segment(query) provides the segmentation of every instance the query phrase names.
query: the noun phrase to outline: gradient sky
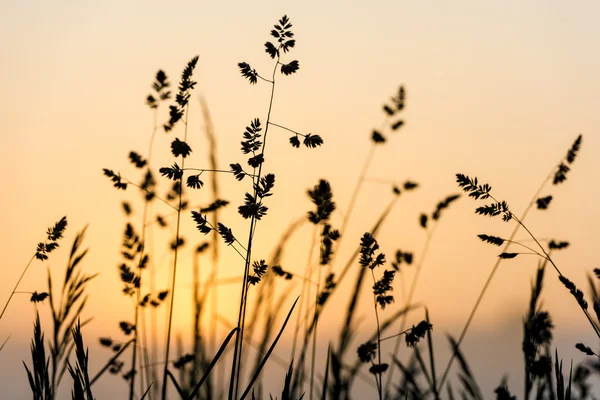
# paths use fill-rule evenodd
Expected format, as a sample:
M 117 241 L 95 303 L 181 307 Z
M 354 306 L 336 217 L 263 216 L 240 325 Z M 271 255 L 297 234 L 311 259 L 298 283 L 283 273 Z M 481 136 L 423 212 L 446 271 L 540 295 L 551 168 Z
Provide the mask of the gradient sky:
M 145 153 L 152 127 L 152 115 L 143 102 L 156 71 L 163 68 L 174 84 L 187 60 L 199 54 L 197 92 L 206 98 L 218 136 L 220 164 L 243 161 L 238 144 L 245 126 L 255 117 L 265 118 L 269 85 L 250 86 L 240 77 L 236 63 L 246 61 L 261 72 L 272 67 L 262 48 L 273 23 L 285 13 L 293 22 L 298 45 L 289 57 L 300 61 L 300 72 L 278 80 L 272 121 L 296 130 L 321 134 L 326 145 L 314 151 L 291 149 L 285 132 L 274 131 L 269 143 L 266 167 L 277 174 L 276 195 L 270 199 L 270 215 L 259 227 L 258 251 L 265 258 L 288 223 L 311 208 L 304 192 L 324 176 L 331 181 L 340 211 L 345 209 L 368 148 L 370 133 L 382 120 L 381 106 L 403 83 L 407 89 L 406 125 L 378 150 L 368 177 L 401 182 L 409 178 L 422 184 L 420 190 L 403 196 L 382 232 L 380 243 L 389 256 L 398 248 L 420 252 L 425 236 L 416 223 L 420 211 L 432 211 L 438 200 L 458 191 L 453 175 L 460 171 L 491 183 L 495 193 L 519 213 L 580 132 L 584 135 L 582 150 L 564 186 L 550 188 L 555 198 L 549 212 L 533 214 L 527 224 L 537 236 L 571 241 L 571 248 L 555 257 L 563 272 L 581 287 L 586 287 L 586 274 L 600 263 L 596 249 L 600 228 L 596 197 L 600 194 L 600 164 L 595 154 L 600 147 L 598 101 L 600 94 L 600 28 L 597 23 L 600 7 L 597 2 L 521 1 L 382 1 L 378 2 L 308 1 L 201 2 L 117 1 L 95 2 L 5 0 L 0 5 L 0 75 L 4 81 L 0 103 L 0 178 L 2 182 L 0 302 L 4 301 L 47 227 L 66 214 L 70 223 L 64 249 L 77 231 L 89 223 L 87 272 L 101 274 L 90 286 L 89 315 L 95 319 L 87 328 L 92 355 L 104 356 L 94 341 L 100 334 L 118 336 L 116 322 L 130 317 L 130 310 L 120 291 L 116 270 L 123 223 L 120 201 L 128 196 L 115 192 L 100 171 L 104 167 L 135 175 L 126 158 L 130 149 Z M 472 214 L 476 203 L 464 198 L 444 214 L 426 262 L 417 297 L 429 307 L 443 353 L 443 332 L 458 334 L 498 252 L 479 242 L 475 235 L 483 232 L 507 237 L 512 226 Z M 511 388 L 521 385 L 520 326 L 537 262 L 532 257 L 504 263 L 475 320 L 472 340 L 465 347 L 489 394 L 504 372 L 512 372 Z M 25 295 L 15 298 L 0 325 L 0 339 L 13 334 L 0 356 L 0 393 L 25 399 L 26 379 L 19 360 L 27 359 L 34 310 Z M 566 358 L 581 359 L 571 348 L 577 340 L 594 344 L 592 333 L 572 299 L 549 270 L 544 303 L 555 319 L 557 342 Z M 341 253 L 347 253 L 391 198 L 389 185 L 366 183 Z M 191 164 L 206 165 L 207 148 L 202 133 L 203 121 L 194 97 L 190 118 Z M 286 261 L 288 269 L 302 270 L 311 229 L 302 230 Z M 21 285 L 21 290 L 43 290 L 45 283 L 45 266 L 35 262 Z M 156 145 L 155 167 L 171 163 L 168 145 L 173 138 L 160 133 Z M 222 194 L 236 205 L 243 200 L 243 191 L 230 176 L 224 176 Z M 237 259 L 225 250 L 223 276 L 238 276 Z M 187 330 L 190 305 L 181 300 L 175 327 Z M 63 248 L 46 263 L 60 276 L 67 255 Z M 489 350 L 507 358 L 499 365 L 477 355 Z M 108 378 L 109 383 L 99 390 L 99 398 L 120 385 L 118 378 Z M 224 312 L 232 318 L 238 293 L 234 290 L 231 304 L 223 304 Z M 199 242 L 189 217 L 183 230 Z M 199 193 L 191 203 L 205 203 L 209 195 Z M 365 327 L 372 317 L 368 303 L 364 309 Z M 184 280 L 180 285 L 182 294 L 191 287 Z M 222 216 L 236 221 L 234 211 Z M 240 232 L 245 224 L 230 222 Z

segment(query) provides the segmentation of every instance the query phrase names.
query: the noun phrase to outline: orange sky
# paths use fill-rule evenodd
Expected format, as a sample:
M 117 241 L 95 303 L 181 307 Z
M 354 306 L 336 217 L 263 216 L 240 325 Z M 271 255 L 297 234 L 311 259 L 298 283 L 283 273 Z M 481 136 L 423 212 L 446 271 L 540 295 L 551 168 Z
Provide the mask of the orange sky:
M 492 184 L 495 194 L 520 213 L 543 179 L 581 132 L 584 146 L 565 185 L 551 189 L 555 199 L 550 211 L 533 215 L 527 224 L 537 236 L 571 241 L 571 249 L 555 256 L 558 264 L 579 286 L 586 287 L 585 274 L 598 265 L 597 240 L 600 230 L 595 198 L 600 192 L 600 166 L 595 154 L 600 147 L 600 116 L 597 111 L 600 32 L 596 20 L 600 6 L 593 2 L 480 2 L 386 1 L 357 4 L 336 1 L 203 3 L 184 1 L 174 5 L 156 1 L 102 2 L 8 2 L 0 3 L 0 74 L 4 79 L 0 104 L 0 178 L 3 182 L 0 251 L 3 255 L 0 294 L 2 304 L 47 227 L 66 214 L 70 223 L 63 250 L 53 255 L 47 265 L 61 275 L 68 245 L 77 230 L 89 223 L 87 271 L 101 274 L 90 286 L 89 314 L 95 317 L 88 329 L 92 351 L 98 334 L 117 334 L 116 322 L 131 317 L 127 301 L 121 295 L 116 269 L 123 222 L 119 194 L 100 173 L 106 167 L 134 176 L 135 172 L 125 159 L 129 150 L 145 152 L 152 127 L 152 115 L 143 102 L 157 68 L 164 69 L 174 84 L 187 60 L 198 53 L 198 90 L 208 102 L 218 137 L 220 165 L 243 161 L 238 144 L 245 126 L 255 117 L 265 118 L 270 86 L 251 86 L 240 77 L 236 64 L 244 60 L 261 72 L 272 67 L 262 48 L 272 24 L 284 13 L 291 17 L 298 44 L 289 57 L 300 60 L 300 72 L 278 80 L 272 121 L 296 130 L 321 134 L 326 145 L 314 151 L 291 149 L 286 132 L 274 131 L 267 152 L 266 170 L 277 173 L 276 195 L 269 199 L 270 215 L 259 227 L 258 257 L 266 257 L 287 224 L 311 208 L 304 191 L 323 177 L 330 179 L 340 210 L 344 210 L 368 149 L 370 132 L 382 119 L 381 105 L 404 83 L 407 91 L 406 125 L 379 150 L 368 176 L 389 180 L 415 180 L 423 186 L 402 198 L 382 232 L 380 242 L 389 259 L 397 247 L 419 253 L 425 236 L 417 225 L 417 217 L 447 195 L 459 191 L 453 179 L 456 171 L 476 176 Z M 477 240 L 476 233 L 508 235 L 511 228 L 501 222 L 473 215 L 475 202 L 464 198 L 444 214 L 425 265 L 417 297 L 427 303 L 440 337 L 445 330 L 457 335 L 498 253 Z M 494 337 L 499 323 L 519 326 L 527 301 L 536 260 L 525 258 L 504 263 L 475 321 L 474 349 L 481 337 Z M 0 364 L 0 391 L 14 387 L 15 379 L 27 385 L 19 362 L 27 356 L 33 311 L 26 297 L 16 297 L 0 324 L 0 339 L 12 334 Z M 572 338 L 593 340 L 576 305 L 549 270 L 544 302 L 558 325 L 556 336 L 571 353 Z M 341 252 L 348 252 L 389 200 L 390 187 L 367 182 Z M 190 117 L 191 165 L 206 165 L 206 147 L 199 108 L 194 97 Z M 299 272 L 304 266 L 311 229 L 302 230 L 286 264 Z M 42 262 L 34 264 L 20 287 L 24 290 L 42 290 L 46 278 Z M 159 133 L 154 164 L 157 168 L 172 162 L 168 146 L 173 137 Z M 222 178 L 224 196 L 236 206 L 243 200 L 243 189 L 229 175 Z M 237 258 L 225 252 L 223 276 L 239 276 Z M 176 326 L 187 330 L 190 304 L 181 299 Z M 223 215 L 238 232 L 247 229 L 232 209 Z M 185 217 L 184 232 L 200 241 L 190 218 Z M 238 296 L 236 287 L 225 310 L 232 314 Z M 518 333 L 510 344 L 520 366 Z M 495 367 L 489 385 L 499 381 L 504 369 Z M 208 194 L 195 194 L 194 205 L 208 201 Z M 190 289 L 184 278 L 178 287 L 185 298 Z M 364 319 L 371 319 L 370 304 L 365 304 Z M 485 360 L 475 360 L 484 369 Z

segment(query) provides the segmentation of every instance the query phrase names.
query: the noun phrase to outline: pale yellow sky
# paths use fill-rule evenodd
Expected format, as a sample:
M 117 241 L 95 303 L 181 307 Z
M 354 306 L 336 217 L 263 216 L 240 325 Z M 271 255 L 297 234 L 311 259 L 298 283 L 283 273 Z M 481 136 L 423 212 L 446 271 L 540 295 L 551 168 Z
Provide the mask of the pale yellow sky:
M 144 101 L 157 68 L 164 69 L 174 84 L 187 60 L 198 53 L 198 90 L 208 101 L 219 140 L 220 165 L 243 161 L 238 149 L 242 131 L 252 118 L 265 116 L 269 85 L 250 86 L 239 75 L 237 63 L 244 60 L 263 72 L 272 65 L 262 48 L 272 24 L 285 13 L 291 18 L 298 43 L 290 57 L 300 61 L 300 72 L 278 80 L 272 121 L 300 131 L 321 134 L 326 144 L 315 151 L 290 149 L 285 133 L 273 131 L 265 166 L 277 175 L 276 195 L 270 199 L 271 213 L 259 227 L 258 252 L 266 256 L 287 224 L 311 208 L 304 191 L 323 177 L 330 179 L 340 209 L 344 210 L 368 148 L 370 131 L 382 121 L 381 105 L 404 83 L 407 91 L 406 125 L 378 152 L 368 176 L 392 180 L 416 180 L 423 187 L 403 197 L 384 228 L 380 242 L 389 259 L 397 247 L 419 252 L 425 236 L 416 223 L 420 211 L 431 211 L 439 199 L 459 190 L 453 180 L 456 171 L 477 176 L 493 185 L 495 193 L 520 213 L 542 180 L 580 132 L 585 137 L 581 153 L 564 185 L 550 189 L 555 198 L 549 212 L 533 214 L 528 224 L 536 235 L 571 241 L 571 249 L 556 256 L 564 273 L 585 288 L 585 273 L 598 265 L 597 240 L 600 234 L 596 197 L 600 191 L 600 166 L 595 153 L 600 147 L 598 103 L 600 59 L 600 30 L 596 21 L 600 6 L 595 2 L 458 1 L 304 2 L 166 2 L 147 1 L 79 2 L 6 1 L 0 3 L 0 73 L 4 84 L 0 100 L 0 178 L 3 183 L 1 251 L 0 302 L 5 298 L 47 227 L 66 214 L 70 223 L 64 248 L 82 226 L 89 223 L 87 271 L 101 274 L 90 287 L 89 314 L 96 318 L 88 328 L 91 351 L 98 350 L 94 338 L 107 332 L 117 335 L 116 322 L 129 318 L 129 305 L 121 295 L 116 269 L 122 230 L 121 193 L 117 193 L 100 173 L 105 166 L 133 176 L 126 157 L 130 149 L 145 153 L 153 121 Z M 428 304 L 440 341 L 445 330 L 457 335 L 498 253 L 478 241 L 476 233 L 509 235 L 508 225 L 473 215 L 475 203 L 464 198 L 444 214 L 426 263 L 417 297 Z M 530 258 L 504 263 L 475 321 L 477 338 L 494 336 L 498 322 L 518 325 L 527 302 L 536 260 Z M 2 353 L 0 391 L 10 390 L 11 398 L 21 398 L 11 382 L 27 383 L 19 360 L 27 357 L 33 310 L 25 297 L 16 297 L 0 325 L 0 337 L 14 335 Z M 545 305 L 555 317 L 557 339 L 572 357 L 572 337 L 594 343 L 576 305 L 549 270 Z M 389 187 L 368 183 L 341 251 L 346 253 L 375 219 L 388 200 Z M 206 152 L 199 107 L 192 101 L 189 143 L 194 151 L 189 163 L 206 166 Z M 287 264 L 290 269 L 303 269 L 311 230 L 301 231 Z M 22 284 L 22 290 L 40 290 L 45 282 L 43 263 L 34 264 Z M 158 134 L 155 167 L 172 162 L 168 146 L 173 136 Z M 243 200 L 243 190 L 227 175 L 223 180 L 223 194 L 236 205 Z M 178 327 L 187 329 L 189 286 L 183 281 Z M 53 271 L 61 275 L 67 253 L 64 249 L 48 261 Z M 224 276 L 238 276 L 235 256 L 226 253 Z M 223 215 L 238 232 L 246 229 L 232 209 Z M 500 367 L 490 376 L 481 376 L 490 388 L 503 375 Z M 520 365 L 518 332 L 513 339 L 514 365 Z M 199 240 L 190 218 L 185 219 L 188 236 Z M 207 194 L 197 194 L 193 204 L 206 202 Z M 367 303 L 363 312 L 366 322 L 373 316 Z M 477 359 L 476 366 L 486 367 L 485 361 Z

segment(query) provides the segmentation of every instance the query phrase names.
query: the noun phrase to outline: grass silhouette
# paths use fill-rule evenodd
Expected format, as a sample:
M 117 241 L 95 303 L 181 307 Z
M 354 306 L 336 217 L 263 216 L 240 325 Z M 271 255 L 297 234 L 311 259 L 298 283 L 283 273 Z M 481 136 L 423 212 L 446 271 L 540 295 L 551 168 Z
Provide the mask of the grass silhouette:
M 350 399 L 356 381 L 363 380 L 373 387 L 372 399 L 484 399 L 483 393 L 461 347 L 473 319 L 501 263 L 525 255 L 534 255 L 538 264 L 523 322 L 524 399 L 593 399 L 590 378 L 599 372 L 597 354 L 588 344 L 578 343 L 573 346 L 594 361 L 569 366 L 569 380 L 564 379 L 562 362 L 552 344 L 555 323 L 542 304 L 543 283 L 550 265 L 600 339 L 600 290 L 597 286 L 600 270 L 589 276 L 591 303 L 580 288 L 562 273 L 551 254 L 569 247 L 569 242 L 541 239 L 523 222 L 533 209 L 547 212 L 554 198 L 547 186 L 565 183 L 584 141 L 580 134 L 537 191 L 520 217 L 492 189 L 491 185 L 464 174 L 455 174 L 458 185 L 468 197 L 483 202 L 474 213 L 516 224 L 508 238 L 482 232 L 478 236 L 481 242 L 501 250 L 457 340 L 448 334 L 451 354 L 444 370 L 439 366 L 440 357 L 435 355 L 433 335 L 438 329 L 426 306 L 413 301 L 439 220 L 462 195 L 451 193 L 414 219 L 426 233 L 423 247 L 416 257 L 412 250 L 396 249 L 388 261 L 378 242 L 382 228 L 399 201 L 420 186 L 411 180 L 391 184 L 390 199 L 379 215 L 349 254 L 340 251 L 357 206 L 357 200 L 367 181 L 390 183 L 367 174 L 379 148 L 404 126 L 406 92 L 403 85 L 383 107 L 384 121 L 371 132 L 369 149 L 338 227 L 333 217 L 338 211 L 332 184 L 323 178 L 306 191 L 312 207 L 303 217 L 293 222 L 279 239 L 268 238 L 275 249 L 271 257 L 257 257 L 256 243 L 258 222 L 268 218 L 277 193 L 275 173 L 268 172 L 267 138 L 280 133 L 288 134 L 289 151 L 327 146 L 321 135 L 301 132 L 272 121 L 276 83 L 299 72 L 300 61 L 287 58 L 297 45 L 289 17 L 284 16 L 274 25 L 264 49 L 273 64 L 270 75 L 262 75 L 247 62 L 238 63 L 239 73 L 252 85 L 271 85 L 265 118 L 253 117 L 243 131 L 240 151 L 245 162 L 229 162 L 229 169 L 220 167 L 217 157 L 217 139 L 206 103 L 201 99 L 198 107 L 191 101 L 196 85 L 193 75 L 200 62 L 198 55 L 189 60 L 181 74 L 176 93 L 172 95 L 166 72 L 158 70 L 145 102 L 152 111 L 153 126 L 146 154 L 130 151 L 127 160 L 141 173 L 138 182 L 108 168 L 102 171 L 118 191 L 138 190 L 141 198 L 122 203 L 126 217 L 117 272 L 123 295 L 132 301 L 131 320 L 116 321 L 124 340 L 102 337 L 98 340 L 111 354 L 87 354 L 82 329 L 90 321 L 85 315 L 87 285 L 94 277 L 82 272 L 84 228 L 74 239 L 60 292 L 48 272 L 48 291 L 19 292 L 20 282 L 34 260 L 45 261 L 58 246 L 67 226 L 66 216 L 48 229 L 45 241 L 39 243 L 0 313 L 0 321 L 15 294 L 28 293 L 36 309 L 30 364 L 24 363 L 33 399 L 56 399 L 64 376 L 71 376 L 72 399 L 94 399 L 93 386 L 108 373 L 121 376 L 127 383 L 129 399 L 222 399 L 269 398 L 262 385 L 265 379 L 281 382 L 281 399 Z M 184 337 L 174 329 L 175 298 L 183 296 L 175 282 L 187 279 L 192 285 L 191 349 L 184 351 Z M 204 121 L 209 151 L 206 168 L 191 165 L 192 148 L 188 142 L 188 121 L 199 111 Z M 238 235 L 237 224 L 222 217 L 230 202 L 221 197 L 220 179 L 234 178 L 238 186 L 246 185 L 243 203 L 236 206 L 237 213 L 248 226 L 248 231 Z M 227 334 L 220 338 L 217 324 L 225 319 L 219 306 L 219 286 L 231 284 L 239 285 L 236 321 L 227 321 Z M 304 224 L 311 226 L 312 237 L 303 248 L 308 256 L 303 273 L 300 265 L 282 265 L 284 251 Z M 161 260 L 154 255 L 158 244 L 149 239 L 153 228 L 171 230 L 172 237 L 166 244 L 172 257 L 168 282 L 159 281 L 156 272 Z M 156 170 L 153 165 L 154 140 L 161 129 L 172 138 L 170 146 L 173 162 Z M 335 331 L 318 329 L 325 310 L 340 306 L 343 322 Z M 359 340 L 359 304 L 372 302 L 374 311 L 368 334 Z M 218 267 L 225 250 L 237 256 L 236 276 L 221 280 Z M 293 336 L 289 360 L 275 354 L 285 332 Z M 188 243 L 193 242 L 191 277 L 181 277 L 181 265 L 188 262 L 183 255 Z M 516 399 L 504 377 L 495 390 L 496 399 Z M 279 377 L 263 376 L 267 363 L 279 363 L 285 372 Z M 47 299 L 52 319 L 46 329 L 37 310 Z M 193 206 L 197 192 L 210 190 L 210 202 Z M 182 225 L 194 222 L 198 236 L 184 238 Z M 166 308 L 165 334 L 159 334 L 157 312 Z M 353 275 L 350 295 L 342 299 L 341 283 Z M 98 371 L 90 371 L 90 357 L 107 358 Z M 160 125 L 158 112 L 168 106 L 169 119 Z M 519 230 L 526 231 L 533 244 L 515 238 Z M 450 371 L 456 360 L 458 368 L 454 381 L 456 391 L 450 381 Z M 329 342 L 324 359 L 317 351 L 319 343 Z M 393 351 L 382 350 L 382 342 L 393 341 Z M 133 216 L 139 202 L 143 211 L 136 222 Z M 165 195 L 159 194 L 160 184 L 169 186 Z M 208 264 L 207 279 L 201 280 L 201 273 Z

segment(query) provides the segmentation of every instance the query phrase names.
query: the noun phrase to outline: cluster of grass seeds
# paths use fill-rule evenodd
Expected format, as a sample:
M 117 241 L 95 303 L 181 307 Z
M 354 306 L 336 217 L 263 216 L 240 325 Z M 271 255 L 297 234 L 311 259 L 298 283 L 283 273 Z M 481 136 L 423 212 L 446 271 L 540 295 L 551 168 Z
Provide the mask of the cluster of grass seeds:
M 208 215 L 215 216 L 218 210 L 227 205 L 227 201 L 216 199 L 208 206 L 192 211 L 192 217 L 198 230 L 204 234 L 213 233 L 244 260 L 244 268 L 237 326 L 231 333 L 235 335 L 235 342 L 228 398 L 239 398 L 248 292 L 251 286 L 258 285 L 269 268 L 265 260 L 252 260 L 252 246 L 257 223 L 267 214 L 268 208 L 265 204 L 268 197 L 272 196 L 276 175 L 263 173 L 267 135 L 271 126 L 294 133 L 288 140 L 293 147 L 316 148 L 324 142 L 319 135 L 301 133 L 270 121 L 277 73 L 290 76 L 299 70 L 299 62 L 294 60 L 284 63 L 283 58 L 296 44 L 289 19 L 285 16 L 280 19 L 271 33 L 276 43 L 266 42 L 265 51 L 275 61 L 271 79 L 264 78 L 247 63 L 239 63 L 241 74 L 252 84 L 257 84 L 259 79 L 271 85 L 271 92 L 265 124 L 258 118 L 254 118 L 244 132 L 241 150 L 247 158 L 247 168 L 238 163 L 230 163 L 230 171 L 216 168 L 216 160 L 212 157 L 211 168 L 191 168 L 186 166 L 186 159 L 193 151 L 186 141 L 191 93 L 196 84 L 192 76 L 199 58 L 194 57 L 186 66 L 182 74 L 174 104 L 169 106 L 169 121 L 163 125 L 165 132 L 174 132 L 179 122 L 183 121 L 184 129 L 182 138 L 176 137 L 171 144 L 172 155 L 178 159 L 171 166 L 159 168 L 160 174 L 173 182 L 172 193 L 164 199 L 157 196 L 154 189 L 154 181 L 149 168 L 143 182 L 138 185 L 109 169 L 104 170 L 105 175 L 110 178 L 117 189 L 127 189 L 127 185 L 134 185 L 145 193 L 142 234 L 138 235 L 128 223 L 124 238 L 124 262 L 120 267 L 121 279 L 125 285 L 124 293 L 136 298 L 134 322 L 120 325 L 126 327 L 124 334 L 134 334 L 131 371 L 125 375 L 130 381 L 130 399 L 134 396 L 134 385 L 137 361 L 137 348 L 145 347 L 139 337 L 145 330 L 138 319 L 140 307 L 160 303 L 153 296 L 152 291 L 144 296 L 141 292 L 142 284 L 142 272 L 150 262 L 145 250 L 145 232 L 148 202 L 157 199 L 174 209 L 176 214 L 175 238 L 171 244 L 174 254 L 171 282 L 165 351 L 163 374 L 160 398 L 166 398 L 168 377 L 182 393 L 198 391 L 185 386 L 191 386 L 200 369 L 198 363 L 201 309 L 206 297 L 199 295 L 198 272 L 194 281 L 195 327 L 195 354 L 182 354 L 173 364 L 183 378 L 186 365 L 193 363 L 191 379 L 185 384 L 176 381 L 169 368 L 172 320 L 178 252 L 185 241 L 180 235 L 181 213 L 189 206 L 183 195 L 184 179 L 188 190 L 198 190 L 205 186 L 201 176 L 206 173 L 230 173 L 239 181 L 251 181 L 252 190 L 246 193 L 244 204 L 238 207 L 239 214 L 250 222 L 247 244 L 242 244 L 229 226 Z M 153 86 L 155 92 L 147 97 L 147 104 L 156 112 L 160 104 L 170 98 L 169 85 L 165 74 L 160 71 Z M 139 169 L 149 166 L 149 160 L 135 152 L 130 152 L 130 160 Z M 132 210 L 128 202 L 124 207 L 127 214 Z M 263 362 L 257 365 L 256 374 L 262 369 Z M 240 397 L 245 397 L 254 380 Z M 150 381 L 150 374 L 146 373 L 146 387 Z M 210 284 L 214 284 L 214 274 L 211 274 Z M 213 194 L 217 185 L 213 178 Z M 158 218 L 159 223 L 164 223 L 164 218 Z M 268 350 L 264 362 L 268 358 Z
M 21 292 L 14 291 L 14 293 L 29 293 L 37 311 L 31 348 L 32 362 L 31 369 L 24 363 L 30 387 L 35 399 L 53 400 L 58 398 L 59 388 L 67 370 L 73 379 L 73 399 L 92 400 L 91 385 L 104 373 L 102 369 L 92 380 L 89 375 L 87 351 L 84 351 L 81 327 L 89 323 L 91 319 L 81 320 L 88 298 L 86 291 L 88 283 L 96 276 L 83 273 L 81 264 L 87 253 L 88 249 L 82 249 L 86 229 L 84 228 L 74 239 L 69 255 L 62 284 L 59 290 L 53 283 L 51 271 L 47 270 L 47 291 Z M 36 259 L 47 260 L 47 254 L 58 246 L 58 240 L 62 238 L 67 225 L 66 216 L 48 230 L 47 241 L 39 244 Z M 38 308 L 44 306 L 47 300 L 51 318 L 50 336 L 45 335 Z M 78 364 L 74 368 L 69 360 L 74 349 Z
M 62 238 L 67 226 L 67 218 L 63 217 L 54 225 L 48 228 L 46 235 L 47 235 L 46 239 L 42 242 L 38 243 L 36 250 L 34 254 L 26 265 L 21 274 L 0 313 L 0 320 L 2 319 L 13 297 L 17 292 L 18 287 L 30 266 L 34 260 L 44 261 L 48 260 L 48 254 L 49 254 L 59 247 L 59 240 Z M 47 297 L 47 293 L 40 293 L 34 292 L 32 295 L 32 301 L 38 301 L 43 300 Z
M 207 168 L 189 167 L 188 123 L 198 57 L 194 57 L 184 66 L 175 94 L 165 72 L 158 70 L 146 101 L 154 120 L 147 153 L 129 151 L 128 160 L 142 174 L 137 184 L 111 169 L 103 170 L 116 189 L 138 188 L 142 205 L 141 220 L 133 221 L 133 204 L 122 202 L 127 221 L 124 230 L 118 272 L 124 295 L 132 302 L 131 319 L 117 322 L 123 338 L 101 337 L 99 342 L 112 352 L 106 363 L 92 375 L 81 329 L 89 320 L 80 321 L 87 299 L 85 289 L 92 277 L 81 272 L 80 263 L 88 251 L 81 248 L 85 230 L 78 234 L 71 250 L 61 291 L 54 289 L 48 271 L 48 291 L 18 292 L 19 284 L 34 259 L 44 261 L 58 245 L 67 225 L 66 217 L 50 228 L 23 272 L 0 314 L 0 321 L 15 293 L 29 293 L 36 309 L 48 299 L 52 318 L 51 336 L 47 341 L 38 313 L 31 348 L 32 364 L 25 367 L 34 399 L 54 400 L 67 370 L 73 381 L 72 399 L 93 400 L 92 386 L 108 372 L 123 377 L 128 385 L 128 399 L 166 400 L 170 391 L 182 399 L 226 399 L 266 398 L 260 374 L 269 360 L 283 367 L 281 399 L 351 399 L 357 379 L 373 387 L 377 399 L 484 399 L 483 394 L 461 348 L 473 318 L 501 262 L 529 253 L 540 258 L 523 324 L 524 399 L 593 399 L 589 379 L 598 368 L 600 356 L 586 344 L 578 343 L 576 348 L 594 360 L 571 367 L 566 381 L 557 351 L 551 352 L 554 325 L 548 311 L 542 309 L 541 293 L 546 267 L 551 264 L 600 339 L 600 297 L 595 278 L 589 277 L 594 315 L 590 313 L 583 291 L 563 274 L 550 255 L 569 246 L 567 241 L 538 239 L 523 222 L 531 209 L 548 210 L 554 199 L 545 186 L 565 183 L 582 143 L 581 135 L 547 177 L 519 218 L 504 200 L 494 197 L 491 186 L 467 175 L 456 174 L 458 185 L 470 198 L 487 202 L 474 210 L 478 214 L 516 224 L 509 238 L 486 233 L 478 234 L 479 240 L 502 249 L 458 339 L 447 336 L 452 353 L 444 372 L 438 377 L 429 310 L 414 299 L 427 254 L 441 217 L 461 195 L 449 194 L 415 219 L 415 227 L 426 232 L 422 250 L 416 255 L 406 248 L 396 249 L 386 270 L 386 257 L 377 237 L 399 199 L 420 186 L 411 180 L 392 182 L 367 176 L 378 147 L 388 142 L 388 136 L 405 125 L 400 115 L 405 107 L 406 93 L 403 86 L 383 107 L 384 121 L 371 133 L 369 150 L 338 228 L 331 221 L 337 210 L 330 181 L 321 178 L 307 193 L 313 208 L 284 232 L 270 257 L 256 257 L 253 253 L 257 224 L 267 216 L 275 193 L 275 173 L 266 173 L 266 142 L 271 129 L 292 133 L 288 140 L 292 148 L 315 148 L 324 144 L 320 134 L 302 133 L 272 121 L 276 80 L 299 72 L 300 62 L 288 58 L 296 43 L 290 20 L 284 15 L 274 26 L 263 48 L 274 64 L 271 73 L 263 75 L 244 61 L 238 64 L 241 74 L 251 85 L 268 84 L 271 90 L 265 118 L 253 117 L 242 134 L 241 153 L 245 162 L 229 163 L 229 169 L 218 168 L 216 138 L 205 101 L 199 101 L 210 151 Z M 174 298 L 181 253 L 189 240 L 182 236 L 187 210 L 199 233 L 211 239 L 193 246 L 191 351 L 184 351 L 183 337 L 173 331 Z M 345 262 L 335 263 L 365 182 L 392 183 L 391 198 Z M 249 224 L 247 236 L 239 236 L 219 214 L 230 203 L 219 196 L 219 175 L 230 175 L 242 185 L 250 185 L 236 211 Z M 148 236 L 150 227 L 172 225 L 174 236 L 167 244 L 173 255 L 168 288 L 156 280 L 157 263 Z M 218 306 L 218 285 L 231 283 L 240 284 L 237 318 L 223 338 L 218 337 L 217 321 L 222 320 Z M 342 304 L 338 288 L 353 271 L 355 277 L 339 331 L 318 334 L 319 321 L 328 304 Z M 282 265 L 286 247 L 304 223 L 313 226 L 305 271 Z M 159 195 L 157 178 L 151 164 L 155 138 L 160 129 L 172 136 L 170 147 L 174 162 L 157 170 L 170 187 L 164 196 Z M 370 286 L 375 321 L 365 339 L 358 344 L 358 307 L 366 286 Z M 240 259 L 240 276 L 228 281 L 218 279 L 219 247 L 222 243 Z M 273 353 L 298 305 L 289 360 Z M 157 308 L 167 306 L 163 353 L 158 348 Z M 196 191 L 203 191 L 207 180 L 212 201 L 201 206 L 190 206 Z M 505 377 L 495 390 L 496 400 L 515 399 Z M 200 280 L 200 260 L 210 253 L 212 267 L 204 281 Z M 457 390 L 449 383 L 449 372 L 454 361 L 458 361 Z M 317 360 L 317 343 L 329 340 L 326 358 Z M 535 245 L 514 240 L 519 229 L 526 231 Z M 167 122 L 159 124 L 159 112 L 169 101 Z M 424 311 L 424 316 L 409 323 L 409 312 Z M 394 340 L 393 351 L 383 351 L 382 342 Z M 286 314 L 284 306 L 291 302 L 297 289 L 300 295 Z M 232 370 L 226 372 L 224 359 L 230 357 Z M 400 284 L 401 296 L 394 294 L 394 284 Z M 406 272 L 412 269 L 408 291 Z

